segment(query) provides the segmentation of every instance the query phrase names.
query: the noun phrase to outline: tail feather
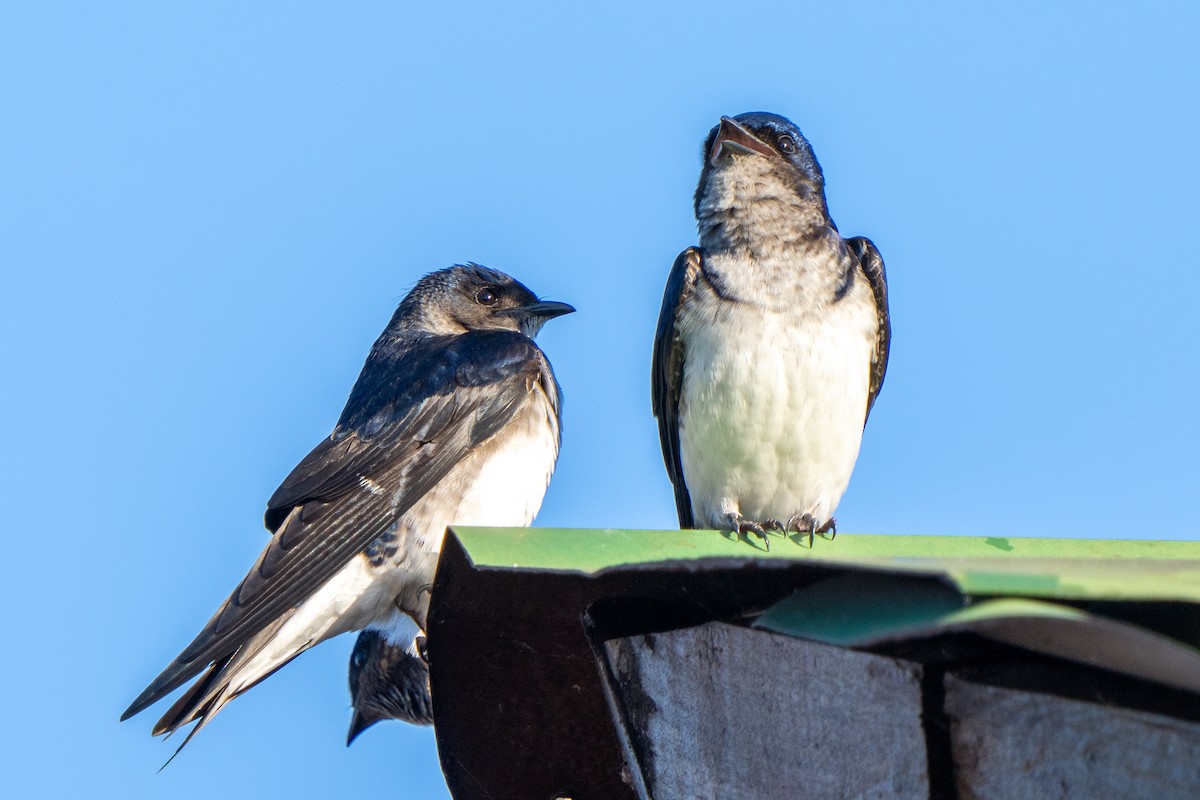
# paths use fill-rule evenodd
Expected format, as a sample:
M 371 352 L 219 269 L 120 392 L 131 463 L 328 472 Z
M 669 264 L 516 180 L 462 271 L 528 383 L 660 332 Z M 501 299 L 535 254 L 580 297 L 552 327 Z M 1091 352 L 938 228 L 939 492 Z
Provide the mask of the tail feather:
M 213 663 L 208 669 L 171 707 L 157 722 L 152 731 L 153 735 L 171 734 L 194 721 L 199 720 L 176 751 L 175 755 L 230 701 L 268 677 L 316 642 L 305 642 L 283 656 L 273 658 L 265 663 L 255 663 L 255 660 L 272 641 L 279 630 L 290 617 L 290 613 L 275 621 L 232 654 Z
M 266 623 L 253 634 L 222 651 L 215 651 L 196 662 L 184 664 L 178 660 L 138 698 L 122 718 L 136 713 L 180 686 L 179 675 L 193 681 L 152 728 L 155 735 L 169 734 L 194 724 L 179 750 L 230 701 L 268 677 L 303 652 L 319 642 L 372 621 L 381 611 L 374 606 L 381 603 L 378 590 L 371 588 L 377 577 L 364 559 L 355 559 L 305 601 Z
M 155 736 L 169 734 L 197 718 L 204 706 L 203 700 L 208 694 L 236 654 L 235 653 L 213 663 L 204 674 L 197 679 L 157 722 L 150 733 Z

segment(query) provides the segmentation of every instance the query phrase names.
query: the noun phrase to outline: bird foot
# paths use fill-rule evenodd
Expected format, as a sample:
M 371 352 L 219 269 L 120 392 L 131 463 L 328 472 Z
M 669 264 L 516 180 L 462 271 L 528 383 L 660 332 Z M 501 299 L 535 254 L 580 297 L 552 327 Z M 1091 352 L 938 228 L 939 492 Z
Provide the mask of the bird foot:
M 836 520 L 832 518 L 822 525 L 818 525 L 817 520 L 809 513 L 798 513 L 789 518 L 785 530 L 794 531 L 802 535 L 807 534 L 810 549 L 814 541 L 815 535 L 829 533 L 829 539 L 833 540 L 836 536 Z
M 807 534 L 808 538 L 809 548 L 813 546 L 814 538 L 817 528 L 817 523 L 815 519 L 811 514 L 807 513 L 800 514 L 798 513 L 789 518 L 787 525 L 787 529 L 802 534 Z
M 739 514 L 733 513 L 726 516 L 726 527 L 731 530 L 739 534 L 739 538 L 743 534 L 747 534 L 747 541 L 749 541 L 748 534 L 754 534 L 760 538 L 766 551 L 770 549 L 768 537 L 764 529 L 764 525 L 754 521 L 746 519 Z M 778 525 L 778 521 L 768 520 L 767 523 L 775 522 Z
M 417 635 L 414 640 L 414 644 L 418 654 L 428 667 L 430 662 L 428 652 L 427 637 L 424 635 Z
M 836 538 L 836 519 L 831 517 L 825 524 L 816 531 L 817 534 L 822 534 L 829 533 L 828 537 L 831 541 Z

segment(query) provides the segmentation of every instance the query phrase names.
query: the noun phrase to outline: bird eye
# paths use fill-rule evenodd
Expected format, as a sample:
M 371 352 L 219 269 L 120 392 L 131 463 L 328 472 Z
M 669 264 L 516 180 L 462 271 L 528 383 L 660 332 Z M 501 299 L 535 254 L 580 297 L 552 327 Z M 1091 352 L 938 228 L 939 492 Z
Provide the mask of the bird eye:
M 352 655 L 353 665 L 357 668 L 362 668 L 366 662 L 366 653 L 356 650 Z
M 784 134 L 779 137 L 778 144 L 781 151 L 786 154 L 792 154 L 796 152 L 796 142 L 790 135 Z
M 492 287 L 485 287 L 478 290 L 475 295 L 475 300 L 480 304 L 486 306 L 493 306 L 497 302 L 498 292 Z

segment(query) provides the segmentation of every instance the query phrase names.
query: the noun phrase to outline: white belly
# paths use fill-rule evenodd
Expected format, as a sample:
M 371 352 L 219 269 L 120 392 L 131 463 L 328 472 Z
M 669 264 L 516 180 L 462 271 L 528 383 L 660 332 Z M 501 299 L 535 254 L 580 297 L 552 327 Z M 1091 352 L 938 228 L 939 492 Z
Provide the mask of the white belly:
M 412 616 L 424 628 L 430 590 L 445 531 L 448 525 L 526 526 L 538 512 L 554 467 L 558 448 L 557 423 L 546 400 L 536 395 L 506 429 L 455 466 L 448 475 L 401 517 L 395 529 L 397 549 L 390 562 L 375 567 L 360 553 L 295 609 L 266 645 L 230 681 L 235 693 L 250 685 L 312 645 L 342 633 L 392 621 L 397 608 Z
M 557 423 L 546 425 L 549 403 L 537 402 L 529 405 L 519 420 L 457 467 L 402 518 L 401 546 L 396 555 L 395 565 L 387 573 L 396 579 L 388 588 L 400 608 L 413 615 L 424 628 L 430 589 L 447 525 L 515 527 L 530 525 L 539 509 L 555 465 L 558 448 Z
M 682 466 L 697 526 L 720 528 L 730 513 L 757 521 L 776 519 L 786 523 L 793 515 L 810 513 L 820 526 L 831 518 L 847 486 L 859 450 L 867 405 L 870 361 L 874 340 L 873 320 L 855 318 L 853 306 L 830 305 L 822 314 L 805 316 L 718 302 L 708 295 L 684 310 L 679 323 L 687 345 L 679 416 Z

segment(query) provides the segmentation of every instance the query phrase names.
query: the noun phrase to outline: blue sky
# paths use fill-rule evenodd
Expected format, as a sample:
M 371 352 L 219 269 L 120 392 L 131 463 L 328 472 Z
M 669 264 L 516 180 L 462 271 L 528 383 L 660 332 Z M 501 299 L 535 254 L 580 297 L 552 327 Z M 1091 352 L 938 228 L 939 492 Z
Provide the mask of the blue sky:
M 691 205 L 702 139 L 720 115 L 767 109 L 791 117 L 808 135 L 825 170 L 831 213 L 845 235 L 870 235 L 888 263 L 894 331 L 890 369 L 838 518 L 843 532 L 1200 538 L 1194 510 L 1198 477 L 1195 222 L 1200 219 L 1195 6 L 1014 3 L 893 8 L 885 4 L 603 3 L 593 9 L 488 3 L 436 12 L 430 4 L 6 4 L 0 12 L 0 263 L 5 264 L 0 409 L 8 429 L 2 460 L 6 558 L 1 761 L 8 796 L 322 797 L 380 791 L 445 797 L 431 730 L 382 724 L 346 750 L 348 637 L 321 645 L 230 706 L 160 775 L 172 747 L 149 737 L 152 713 L 118 725 L 120 711 L 196 632 L 266 544 L 260 515 L 273 488 L 334 423 L 369 348 L 399 299 L 422 273 L 468 259 L 511 272 L 541 295 L 574 303 L 580 312 L 549 324 L 540 339 L 566 392 L 563 452 L 538 525 L 672 528 L 674 509 L 649 410 L 649 352 L 663 284 L 675 254 L 696 240 Z

